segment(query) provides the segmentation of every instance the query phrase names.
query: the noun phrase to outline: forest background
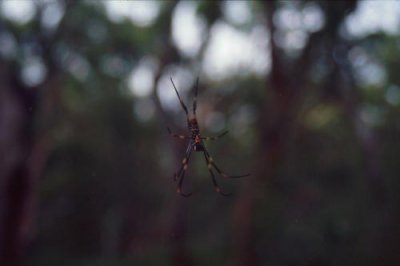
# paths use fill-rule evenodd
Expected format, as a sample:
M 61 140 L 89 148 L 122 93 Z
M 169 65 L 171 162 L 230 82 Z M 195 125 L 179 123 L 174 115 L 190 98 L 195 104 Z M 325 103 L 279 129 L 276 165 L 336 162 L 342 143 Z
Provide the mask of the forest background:
M 0 265 L 94 265 L 400 265 L 400 179 L 400 74 L 400 2 L 394 1 L 64 1 L 5 1 L 0 2 Z M 252 173 L 249 177 L 238 179 L 216 178 L 223 191 L 234 193 L 229 198 L 215 192 L 204 160 L 200 154 L 193 154 L 183 186 L 184 191 L 194 193 L 189 199 L 177 195 L 173 174 L 181 163 L 187 143 L 168 136 L 167 126 L 179 134 L 186 132 L 186 121 L 170 81 L 171 76 L 189 107 L 195 80 L 199 76 L 198 118 L 203 135 L 217 135 L 229 129 L 228 136 L 205 143 L 218 165 L 229 174 Z

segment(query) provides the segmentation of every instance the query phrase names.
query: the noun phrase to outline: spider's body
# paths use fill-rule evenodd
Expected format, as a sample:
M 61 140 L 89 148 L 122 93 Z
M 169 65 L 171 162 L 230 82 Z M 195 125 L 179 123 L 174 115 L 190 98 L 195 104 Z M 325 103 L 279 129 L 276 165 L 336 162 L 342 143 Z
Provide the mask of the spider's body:
M 193 147 L 193 150 L 197 152 L 204 151 L 204 145 L 200 135 L 200 131 L 198 126 L 197 119 L 195 118 L 191 118 L 193 119 L 188 120 L 188 128 L 191 133 L 191 140 L 190 145 L 194 146 Z
M 218 136 L 214 137 L 201 137 L 196 115 L 197 102 L 198 80 L 196 83 L 195 88 L 195 94 L 193 102 L 193 117 L 189 119 L 189 114 L 186 106 L 181 99 L 179 94 L 171 77 L 171 81 L 181 105 L 187 116 L 188 129 L 190 133 L 190 136 L 173 134 L 167 127 L 169 133 L 174 137 L 182 139 L 190 139 L 188 146 L 186 150 L 186 154 L 182 161 L 181 166 L 177 173 L 176 172 L 174 176 L 174 180 L 178 180 L 177 193 L 183 196 L 190 196 L 191 193 L 185 195 L 182 191 L 182 185 L 185 173 L 187 169 L 190 156 L 192 151 L 199 152 L 203 152 L 207 165 L 209 171 L 211 175 L 215 190 L 222 195 L 226 196 L 231 195 L 222 192 L 216 181 L 216 179 L 214 175 L 213 168 L 224 178 L 238 178 L 247 176 L 250 174 L 235 176 L 230 176 L 221 171 L 215 163 L 213 159 L 210 155 L 205 146 L 203 140 L 214 140 L 219 138 L 225 135 L 227 131 L 224 132 Z

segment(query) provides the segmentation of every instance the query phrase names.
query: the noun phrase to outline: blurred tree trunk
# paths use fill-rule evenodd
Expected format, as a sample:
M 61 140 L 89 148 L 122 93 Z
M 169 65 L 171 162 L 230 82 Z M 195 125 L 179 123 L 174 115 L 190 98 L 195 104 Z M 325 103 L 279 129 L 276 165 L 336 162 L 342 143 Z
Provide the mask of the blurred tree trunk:
M 51 51 L 54 44 L 62 31 L 65 21 L 65 16 L 61 21 L 57 30 L 51 37 L 42 33 L 42 29 L 40 25 L 40 19 L 42 10 L 39 6 L 34 25 L 38 38 L 36 44 L 43 49 L 43 59 L 46 63 L 48 68 L 47 78 L 38 87 L 30 88 L 24 85 L 19 78 L 20 70 L 16 63 L 0 60 L 0 265 L 9 266 L 19 265 L 23 262 L 26 250 L 34 235 L 34 225 L 36 218 L 38 199 L 38 184 L 49 155 L 51 146 L 51 131 L 46 129 L 54 125 L 56 115 L 52 112 L 61 106 L 58 88 L 59 70 L 54 63 Z M 34 118 L 40 117 L 43 124 L 41 129 L 37 131 Z M 66 11 L 73 6 L 69 3 L 74 1 L 66 1 Z
M 171 216 L 167 218 L 171 220 L 171 228 L 167 228 L 168 236 L 168 244 L 171 249 L 171 256 L 172 264 L 177 266 L 194 265 L 194 263 L 190 256 L 186 243 L 187 207 L 187 199 L 177 195 L 170 206 Z M 173 124 L 172 120 L 163 110 L 157 94 L 157 85 L 161 77 L 164 67 L 172 63 L 176 60 L 178 55 L 171 45 L 166 51 L 165 56 L 162 57 L 161 66 L 158 73 L 156 74 L 154 83 L 156 87 L 154 91 L 153 98 L 158 113 L 161 118 L 161 123 L 164 125 L 171 125 Z M 182 154 L 184 154 L 181 142 L 177 142 L 173 139 L 170 139 L 171 143 L 174 165 L 178 165 L 181 161 Z M 171 182 L 173 182 L 173 175 L 171 172 Z
M 0 68 L 0 193 L 1 197 L 0 204 L 0 265 L 10 266 L 17 265 L 21 262 L 30 232 L 26 221 L 30 218 L 30 212 L 29 208 L 31 201 L 33 182 L 29 163 L 33 145 L 32 131 L 33 111 L 35 101 L 32 91 L 26 90 L 17 80 L 9 68 L 2 62 Z
M 260 144 L 257 159 L 255 163 L 256 171 L 237 201 L 234 216 L 234 265 L 260 265 L 257 256 L 254 242 L 256 238 L 255 231 L 252 227 L 253 221 L 253 211 L 256 207 L 257 198 L 262 198 L 261 193 L 265 193 L 267 185 L 272 190 L 276 183 L 276 179 L 284 158 L 285 152 L 286 139 L 296 126 L 296 115 L 302 103 L 303 96 L 308 88 L 310 69 L 320 48 L 324 48 L 324 41 L 334 40 L 339 26 L 348 12 L 355 8 L 356 1 L 324 3 L 322 5 L 325 12 L 326 25 L 324 29 L 309 36 L 309 40 L 303 51 L 302 55 L 293 61 L 284 58 L 284 51 L 279 48 L 272 37 L 277 32 L 273 21 L 273 17 L 277 8 L 278 1 L 267 1 L 265 5 L 267 26 L 270 32 L 271 40 L 271 71 L 268 76 L 266 86 L 267 94 L 266 101 L 259 112 L 264 115 L 260 119 Z M 263 254 L 273 254 L 274 245 L 266 245 Z M 332 56 L 332 51 L 329 49 L 328 53 Z
M 166 228 L 165 232 L 167 232 L 168 239 L 167 241 L 170 248 L 171 254 L 172 265 L 182 266 L 189 265 L 195 265 L 189 254 L 186 243 L 187 207 L 187 199 L 176 194 L 176 198 L 170 203 L 170 212 L 171 216 L 166 218 L 171 220 L 170 228 Z M 157 95 L 157 88 L 154 91 L 153 97 L 158 113 L 161 118 L 161 123 L 165 125 L 169 125 L 173 124 L 170 118 L 163 110 Z M 174 165 L 178 165 L 181 161 L 183 151 L 181 148 L 182 143 L 179 143 L 171 139 L 171 143 Z M 161 67 L 155 78 L 155 86 L 157 86 L 161 76 L 163 68 Z M 170 64 L 171 57 L 167 56 L 162 62 L 162 66 Z M 173 174 L 168 174 L 171 178 L 171 182 L 173 182 Z M 154 226 L 158 227 L 161 225 L 157 224 Z M 171 51 L 168 51 L 169 56 Z M 170 192 L 174 194 L 174 191 Z
M 13 68 L 3 62 L 0 62 L 0 194 L 1 198 L 0 205 L 0 265 L 19 265 L 23 260 L 26 249 L 34 235 L 34 226 L 36 218 L 38 201 L 38 183 L 42 174 L 51 149 L 51 130 L 43 131 L 39 134 L 34 124 L 34 118 L 40 116 L 47 124 L 53 121 L 55 106 L 59 106 L 59 97 L 57 89 L 58 77 L 54 71 L 55 67 L 50 71 L 48 77 L 40 87 L 30 88 L 23 85 L 18 78 L 19 69 Z M 37 104 L 41 98 L 41 105 Z
M 285 139 L 292 124 L 292 116 L 295 108 L 294 97 L 295 91 L 300 91 L 302 85 L 298 84 L 298 89 L 291 87 L 288 81 L 285 66 L 281 63 L 280 52 L 281 52 L 271 38 L 271 56 L 272 60 L 271 71 L 267 79 L 267 102 L 263 105 L 261 113 L 264 114 L 260 121 L 260 147 L 255 165 L 256 171 L 251 181 L 247 182 L 247 186 L 238 200 L 234 215 L 235 248 L 235 265 L 258 265 L 254 245 L 255 232 L 252 227 L 253 221 L 253 213 L 258 195 L 264 189 L 267 183 L 272 184 L 281 163 L 284 150 Z M 275 32 L 275 26 L 273 25 L 272 18 L 276 8 L 274 2 L 266 2 L 267 22 L 271 37 Z M 265 249 L 269 249 L 268 245 Z
M 161 219 L 158 221 L 168 225 L 169 227 L 163 230 L 168 238 L 166 241 L 171 255 L 171 261 L 172 265 L 182 266 L 194 264 L 186 244 L 187 206 L 187 199 L 184 198 L 177 195 L 170 203 L 170 208 L 169 217 L 164 217 L 165 219 L 170 220 L 170 223 L 165 223 L 165 220 Z M 167 136 L 166 126 L 173 124 L 171 117 L 163 110 L 158 94 L 158 84 L 166 67 L 180 61 L 180 56 L 172 42 L 171 36 L 173 12 L 178 2 L 174 1 L 169 3 L 160 18 L 160 29 L 159 38 L 163 44 L 163 48 L 160 52 L 160 64 L 154 78 L 154 87 L 152 96 L 160 122 L 161 129 L 165 128 L 165 134 L 162 136 Z M 182 153 L 180 144 L 172 139 L 170 139 L 171 143 L 174 166 L 181 162 Z M 159 228 L 160 224 L 156 222 L 153 227 Z M 170 173 L 171 178 L 171 182 L 173 182 L 173 173 Z
M 342 10 L 330 8 L 332 14 L 330 29 L 331 42 L 326 42 L 326 49 L 335 55 L 330 58 L 333 68 L 332 72 L 324 84 L 325 94 L 340 105 L 345 112 L 350 123 L 355 136 L 358 138 L 360 148 L 363 153 L 363 166 L 365 177 L 366 191 L 368 195 L 367 200 L 359 209 L 365 211 L 360 215 L 365 215 L 367 232 L 364 236 L 364 243 L 369 254 L 376 254 L 370 257 L 378 261 L 381 256 L 379 252 L 382 241 L 382 233 L 386 225 L 387 220 L 383 219 L 387 200 L 385 187 L 379 153 L 380 153 L 380 142 L 378 134 L 368 125 L 361 118 L 361 100 L 360 89 L 356 83 L 350 61 L 348 57 L 348 52 L 355 46 L 352 42 L 344 39 L 339 33 L 339 22 L 344 20 L 343 15 L 353 10 L 356 6 L 356 2 L 350 2 L 342 6 Z
M 364 236 L 364 243 L 369 254 L 376 254 L 373 259 L 379 260 L 381 256 L 379 252 L 382 242 L 382 233 L 392 217 L 384 219 L 385 215 L 387 199 L 385 185 L 385 181 L 383 177 L 380 156 L 380 142 L 378 134 L 368 125 L 361 119 L 361 102 L 360 89 L 356 83 L 353 72 L 350 68 L 350 63 L 348 57 L 341 58 L 345 63 L 342 67 L 336 66 L 334 69 L 334 73 L 327 82 L 326 86 L 333 84 L 343 89 L 340 95 L 339 102 L 346 113 L 353 127 L 352 129 L 359 140 L 359 144 L 363 154 L 363 167 L 366 180 L 367 194 L 368 194 L 367 201 L 363 206 L 366 206 L 363 213 L 368 221 L 367 226 L 367 232 Z M 345 56 L 353 46 L 350 43 L 346 48 Z M 347 43 L 342 38 L 337 43 Z

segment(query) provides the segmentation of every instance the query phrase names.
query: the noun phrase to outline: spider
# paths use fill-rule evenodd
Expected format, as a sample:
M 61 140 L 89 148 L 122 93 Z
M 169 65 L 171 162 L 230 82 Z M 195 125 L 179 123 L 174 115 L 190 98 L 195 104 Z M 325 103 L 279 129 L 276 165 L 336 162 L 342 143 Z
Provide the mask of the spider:
M 173 137 L 181 139 L 188 139 L 189 141 L 186 151 L 185 156 L 182 161 L 179 169 L 174 175 L 174 181 L 178 181 L 177 189 L 176 192 L 182 196 L 187 197 L 193 193 L 188 193 L 186 194 L 182 192 L 182 185 L 192 151 L 199 152 L 203 152 L 204 157 L 208 168 L 208 170 L 211 176 L 215 191 L 224 196 L 228 196 L 232 193 L 225 193 L 221 191 L 221 189 L 217 183 L 216 178 L 213 171 L 213 167 L 223 178 L 239 178 L 249 176 L 250 174 L 241 175 L 235 176 L 228 175 L 221 170 L 216 164 L 206 148 L 204 144 L 203 140 L 215 140 L 220 138 L 228 133 L 228 130 L 219 135 L 214 137 L 204 137 L 200 135 L 200 131 L 196 117 L 197 100 L 198 84 L 198 78 L 194 87 L 193 110 L 193 114 L 191 118 L 188 111 L 186 106 L 183 102 L 173 81 L 170 77 L 171 82 L 176 93 L 179 101 L 183 109 L 186 114 L 188 128 L 190 135 L 180 135 L 172 133 L 169 127 L 167 127 L 168 133 Z

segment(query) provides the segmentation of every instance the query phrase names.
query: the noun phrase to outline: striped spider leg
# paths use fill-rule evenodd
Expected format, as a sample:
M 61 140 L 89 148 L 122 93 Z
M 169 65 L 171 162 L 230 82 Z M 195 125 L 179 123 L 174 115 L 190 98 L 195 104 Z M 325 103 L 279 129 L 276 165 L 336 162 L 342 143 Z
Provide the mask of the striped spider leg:
M 203 152 L 204 157 L 206 162 L 209 173 L 210 173 L 215 191 L 224 196 L 228 196 L 232 193 L 224 193 L 219 186 L 216 179 L 213 169 L 223 178 L 239 178 L 249 176 L 249 174 L 234 176 L 228 175 L 221 170 L 216 164 L 206 148 L 203 141 L 216 140 L 222 137 L 228 133 L 228 131 L 226 131 L 221 134 L 217 136 L 211 137 L 204 137 L 200 135 L 200 131 L 196 117 L 197 102 L 198 84 L 198 78 L 194 87 L 194 96 L 193 103 L 192 116 L 189 115 L 188 109 L 183 102 L 173 81 L 171 77 L 170 79 L 172 84 L 182 108 L 186 114 L 188 130 L 190 135 L 179 135 L 171 132 L 171 131 L 167 126 L 168 133 L 173 137 L 181 139 L 188 139 L 189 141 L 184 158 L 182 159 L 180 168 L 174 175 L 174 180 L 178 182 L 177 189 L 177 193 L 183 196 L 188 197 L 193 193 L 186 193 L 188 194 L 182 192 L 182 186 L 184 178 L 188 165 L 192 151 L 199 152 Z

